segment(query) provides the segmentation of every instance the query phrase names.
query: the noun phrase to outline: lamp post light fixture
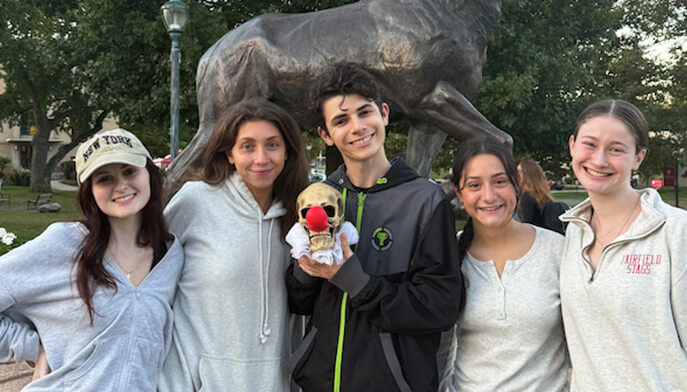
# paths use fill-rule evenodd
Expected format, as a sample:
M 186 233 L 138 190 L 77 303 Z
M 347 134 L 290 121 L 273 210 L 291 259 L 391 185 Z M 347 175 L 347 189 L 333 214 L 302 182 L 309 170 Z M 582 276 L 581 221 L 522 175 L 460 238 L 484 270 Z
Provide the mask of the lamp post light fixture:
M 179 128 L 179 75 L 180 55 L 179 41 L 187 20 L 189 12 L 189 7 L 180 0 L 169 0 L 161 7 L 161 11 L 165 27 L 170 36 L 172 43 L 170 56 L 171 64 L 171 81 L 170 134 L 170 155 L 172 162 L 177 155 L 178 148 Z
M 308 163 L 309 166 L 312 166 L 311 157 L 312 144 L 310 141 L 306 141 L 305 145 L 306 151 L 306 156 Z

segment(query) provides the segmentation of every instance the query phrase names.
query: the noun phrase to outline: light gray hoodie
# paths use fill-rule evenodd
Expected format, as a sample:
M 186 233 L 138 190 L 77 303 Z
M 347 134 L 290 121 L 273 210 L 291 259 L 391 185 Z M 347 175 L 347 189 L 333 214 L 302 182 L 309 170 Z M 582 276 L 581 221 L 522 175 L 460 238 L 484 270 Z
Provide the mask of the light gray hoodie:
M 15 360 L 36 360 L 40 341 L 44 346 L 51 373 L 30 384 L 23 391 L 154 391 L 160 369 L 170 346 L 173 317 L 171 307 L 175 289 L 183 264 L 183 252 L 177 240 L 138 287 L 133 286 L 111 260 L 105 258 L 104 267 L 117 281 L 117 290 L 98 288 L 92 298 L 96 313 L 92 327 L 85 305 L 79 296 L 75 283 L 74 255 L 87 230 L 79 223 L 56 223 L 51 225 L 39 236 L 0 258 L 0 362 Z
M 225 183 L 215 186 L 200 182 L 189 182 L 172 198 L 165 211 L 171 230 L 180 238 L 187 258 L 174 305 L 175 321 L 173 336 L 173 347 L 163 369 L 159 391 L 204 391 L 289 391 L 289 381 L 286 362 L 289 351 L 289 320 L 285 282 L 285 271 L 290 259 L 288 248 L 280 239 L 280 218 L 286 213 L 280 201 L 276 202 L 264 213 L 238 174 L 234 173 Z
M 595 239 L 590 223 L 592 205 L 588 199 L 560 217 L 569 223 L 561 266 L 560 289 L 563 320 L 573 369 L 571 383 L 571 391 L 687 391 L 687 211 L 668 206 L 652 188 L 639 192 L 641 199 L 641 212 L 629 229 L 604 248 L 596 271 L 589 264 L 587 249 Z

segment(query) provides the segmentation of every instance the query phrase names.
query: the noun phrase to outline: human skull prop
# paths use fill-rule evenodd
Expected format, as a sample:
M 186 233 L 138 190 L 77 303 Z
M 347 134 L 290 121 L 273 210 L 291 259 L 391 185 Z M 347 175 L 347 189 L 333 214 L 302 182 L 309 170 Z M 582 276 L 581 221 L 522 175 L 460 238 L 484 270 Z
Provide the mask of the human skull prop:
M 341 227 L 343 216 L 343 202 L 341 194 L 333 187 L 320 183 L 313 183 L 303 190 L 299 195 L 297 200 L 299 223 L 305 229 L 309 236 L 310 248 L 312 252 L 333 248 L 335 244 L 335 236 Z M 310 230 L 306 219 L 306 215 L 311 208 L 319 205 L 326 213 L 327 217 L 327 229 L 318 232 Z

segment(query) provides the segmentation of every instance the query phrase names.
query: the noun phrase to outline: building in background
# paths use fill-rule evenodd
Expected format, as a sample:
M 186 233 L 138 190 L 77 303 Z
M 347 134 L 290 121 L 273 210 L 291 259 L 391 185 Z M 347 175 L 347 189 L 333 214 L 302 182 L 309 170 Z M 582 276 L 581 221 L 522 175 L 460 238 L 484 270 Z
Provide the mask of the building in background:
M 37 130 L 34 124 L 34 120 L 30 110 L 20 117 L 19 125 L 12 125 L 7 121 L 0 122 L 0 156 L 9 158 L 11 166 L 16 169 L 30 170 L 32 158 L 32 138 Z M 50 145 L 48 155 L 48 160 L 57 152 L 60 146 L 67 144 L 72 140 L 72 136 L 71 132 L 60 132 L 52 131 L 49 140 Z M 103 122 L 103 130 L 108 130 L 118 128 L 117 122 L 110 116 Z M 61 162 L 68 161 L 72 161 L 77 147 L 65 155 Z M 0 94 L 5 91 L 5 82 L 0 78 Z

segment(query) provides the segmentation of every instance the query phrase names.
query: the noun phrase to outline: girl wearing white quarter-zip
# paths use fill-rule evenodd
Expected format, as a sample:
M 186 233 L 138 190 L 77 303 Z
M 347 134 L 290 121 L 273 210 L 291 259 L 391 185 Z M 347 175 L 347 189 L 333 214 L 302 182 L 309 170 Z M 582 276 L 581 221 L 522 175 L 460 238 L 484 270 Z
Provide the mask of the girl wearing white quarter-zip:
M 608 99 L 592 104 L 580 114 L 569 142 L 573 170 L 590 197 L 560 218 L 569 222 L 561 267 L 561 298 L 563 319 L 572 363 L 571 391 L 670 391 L 687 390 L 687 247 L 687 211 L 668 206 L 652 188 L 636 192 L 630 185 L 631 172 L 638 169 L 647 153 L 648 125 L 641 112 L 633 105 L 625 101 Z

